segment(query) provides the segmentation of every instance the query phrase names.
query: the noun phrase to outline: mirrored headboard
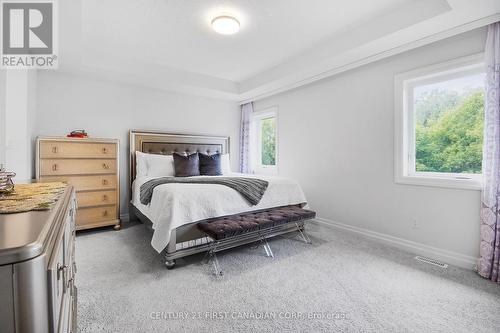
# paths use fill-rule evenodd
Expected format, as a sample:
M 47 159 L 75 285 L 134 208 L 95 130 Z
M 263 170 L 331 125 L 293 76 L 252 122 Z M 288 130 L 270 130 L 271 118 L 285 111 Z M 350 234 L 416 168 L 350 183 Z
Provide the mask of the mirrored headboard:
M 130 172 L 130 186 L 135 179 L 136 173 L 136 151 L 147 153 L 165 155 L 172 155 L 173 153 L 186 154 L 191 154 L 196 152 L 200 152 L 208 154 L 214 154 L 219 153 L 224 154 L 229 153 L 229 137 L 201 135 L 177 134 L 143 130 L 131 130 L 129 133 L 130 147 L 130 154 L 129 158 L 130 164 L 129 168 Z

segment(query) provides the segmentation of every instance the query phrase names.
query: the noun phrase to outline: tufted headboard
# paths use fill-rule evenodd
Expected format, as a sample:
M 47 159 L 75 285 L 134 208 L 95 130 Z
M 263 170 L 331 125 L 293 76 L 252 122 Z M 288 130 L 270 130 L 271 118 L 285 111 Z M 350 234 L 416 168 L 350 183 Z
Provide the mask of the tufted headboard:
M 129 133 L 130 147 L 130 154 L 129 158 L 130 162 L 130 186 L 135 178 L 136 172 L 135 151 L 154 154 L 171 155 L 174 153 L 189 154 L 199 152 L 210 154 L 220 153 L 223 154 L 229 153 L 229 137 L 199 135 L 177 134 L 139 130 L 131 130 Z

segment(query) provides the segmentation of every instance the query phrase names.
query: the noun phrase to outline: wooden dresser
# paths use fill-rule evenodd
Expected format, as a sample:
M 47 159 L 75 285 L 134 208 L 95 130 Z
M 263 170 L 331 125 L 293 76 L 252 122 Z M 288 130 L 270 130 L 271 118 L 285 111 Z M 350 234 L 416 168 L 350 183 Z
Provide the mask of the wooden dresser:
M 76 190 L 78 209 L 76 217 L 76 229 L 79 230 L 113 225 L 117 231 L 120 227 L 119 212 L 119 142 L 114 139 L 87 139 L 52 137 L 38 137 L 37 142 L 37 154 L 36 173 L 37 179 L 44 181 L 64 181 L 73 185 Z

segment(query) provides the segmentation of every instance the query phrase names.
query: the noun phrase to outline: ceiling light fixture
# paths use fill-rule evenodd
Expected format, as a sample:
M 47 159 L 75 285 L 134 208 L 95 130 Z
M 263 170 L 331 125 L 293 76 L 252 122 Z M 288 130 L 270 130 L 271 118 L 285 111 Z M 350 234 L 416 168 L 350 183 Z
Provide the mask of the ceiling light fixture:
M 216 32 L 221 34 L 228 35 L 234 34 L 238 32 L 240 28 L 240 22 L 235 18 L 231 16 L 227 15 L 222 15 L 214 18 L 211 23 L 212 27 Z

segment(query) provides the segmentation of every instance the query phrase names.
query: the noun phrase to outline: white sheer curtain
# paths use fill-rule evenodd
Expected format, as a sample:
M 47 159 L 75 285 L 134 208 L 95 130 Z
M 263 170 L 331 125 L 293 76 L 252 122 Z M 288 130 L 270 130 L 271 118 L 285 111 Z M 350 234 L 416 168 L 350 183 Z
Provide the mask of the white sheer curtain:
M 481 205 L 481 234 L 480 257 L 478 264 L 478 273 L 482 276 L 496 282 L 500 282 L 499 261 L 500 263 L 500 209 L 499 204 L 500 186 L 500 22 L 488 26 L 487 40 L 485 50 L 485 60 L 487 76 L 484 113 L 485 111 L 484 130 L 483 157 L 482 167 L 483 175 L 483 187 Z
M 251 115 L 253 112 L 253 103 L 251 102 L 241 106 L 241 114 L 240 137 L 240 148 L 239 171 L 242 173 L 249 173 L 250 171 L 250 127 Z

